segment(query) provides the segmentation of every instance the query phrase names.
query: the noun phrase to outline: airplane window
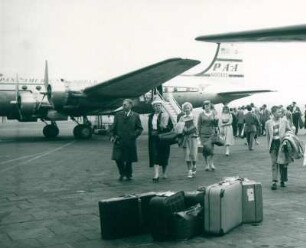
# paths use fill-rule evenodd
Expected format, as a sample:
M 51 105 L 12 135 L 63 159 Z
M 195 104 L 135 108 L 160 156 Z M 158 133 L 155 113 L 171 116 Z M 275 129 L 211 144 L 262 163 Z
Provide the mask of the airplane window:
M 174 87 L 168 87 L 168 91 L 169 93 L 174 92 Z
M 185 87 L 181 87 L 177 88 L 177 91 L 180 92 L 186 92 L 187 90 L 187 88 Z

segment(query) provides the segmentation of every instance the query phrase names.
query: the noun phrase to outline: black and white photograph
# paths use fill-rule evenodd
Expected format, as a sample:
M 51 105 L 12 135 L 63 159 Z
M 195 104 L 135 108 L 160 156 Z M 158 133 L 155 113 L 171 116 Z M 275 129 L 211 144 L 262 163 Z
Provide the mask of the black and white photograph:
M 306 23 L 306 2 L 301 0 L 87 0 L 0 0 L 0 248 L 106 248 L 117 247 L 158 248 L 162 247 L 223 248 L 306 248 L 306 242 Z

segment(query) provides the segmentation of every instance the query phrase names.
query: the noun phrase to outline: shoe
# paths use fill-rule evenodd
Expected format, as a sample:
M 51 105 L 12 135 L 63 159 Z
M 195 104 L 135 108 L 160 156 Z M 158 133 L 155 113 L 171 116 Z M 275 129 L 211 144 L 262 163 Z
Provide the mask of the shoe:
M 214 165 L 212 163 L 211 165 L 211 170 L 214 171 L 216 169 Z
M 225 156 L 229 156 L 229 152 L 227 152 L 226 151 Z
M 209 166 L 206 166 L 205 169 L 205 171 L 210 171 L 211 170 Z
M 163 175 L 162 179 L 163 178 L 164 179 L 168 179 L 168 176 L 167 175 Z
M 132 177 L 130 176 L 126 178 L 127 181 L 131 181 L 132 179 Z
M 193 177 L 193 175 L 192 170 L 189 170 L 188 172 L 188 176 L 186 177 L 191 178 Z
M 256 140 L 255 143 L 257 145 L 261 144 Z
M 196 167 L 193 167 L 192 170 L 192 175 L 195 176 L 196 174 Z
M 271 187 L 272 190 L 276 190 L 277 188 L 277 184 L 275 183 L 273 183 Z
M 154 178 L 156 177 L 152 178 L 152 181 L 156 183 L 159 181 L 159 177 Z
M 285 182 L 280 182 L 280 186 L 282 187 L 286 187 Z

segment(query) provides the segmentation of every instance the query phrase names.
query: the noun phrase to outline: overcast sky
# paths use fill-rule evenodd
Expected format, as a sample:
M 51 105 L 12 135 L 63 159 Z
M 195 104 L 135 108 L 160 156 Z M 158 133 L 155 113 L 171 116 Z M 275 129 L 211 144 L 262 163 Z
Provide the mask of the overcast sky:
M 70 79 L 93 79 L 104 80 L 171 57 L 183 57 L 199 59 L 205 63 L 209 63 L 215 51 L 215 45 L 193 40 L 197 36 L 207 34 L 269 27 L 293 25 L 306 23 L 306 2 L 302 0 L 292 0 L 288 1 L 276 0 L 167 0 L 48 0 L 0 0 L 0 73 L 16 73 L 25 76 L 43 77 L 44 60 L 48 59 L 51 78 L 58 77 Z M 288 93 L 290 99 L 301 99 L 305 90 L 306 75 L 305 71 L 306 59 L 306 43 L 276 43 L 271 44 L 244 44 L 240 46 L 244 53 L 246 85 L 261 85 Z

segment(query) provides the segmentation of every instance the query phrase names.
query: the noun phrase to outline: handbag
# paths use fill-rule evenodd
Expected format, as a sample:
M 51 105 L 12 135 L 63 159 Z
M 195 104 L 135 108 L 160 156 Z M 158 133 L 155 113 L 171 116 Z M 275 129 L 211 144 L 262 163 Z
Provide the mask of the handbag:
M 225 144 L 225 137 L 220 135 L 219 133 L 214 133 L 211 137 L 212 144 L 214 144 L 218 146 L 224 146 Z
M 187 240 L 193 237 L 201 234 L 203 230 L 202 224 L 203 222 L 203 207 L 199 204 L 197 204 L 184 211 L 176 212 L 173 215 L 173 238 L 177 240 Z
M 158 134 L 158 137 L 160 141 L 161 142 L 165 144 L 172 145 L 177 143 L 177 133 L 174 131 L 170 131 L 170 132 Z

